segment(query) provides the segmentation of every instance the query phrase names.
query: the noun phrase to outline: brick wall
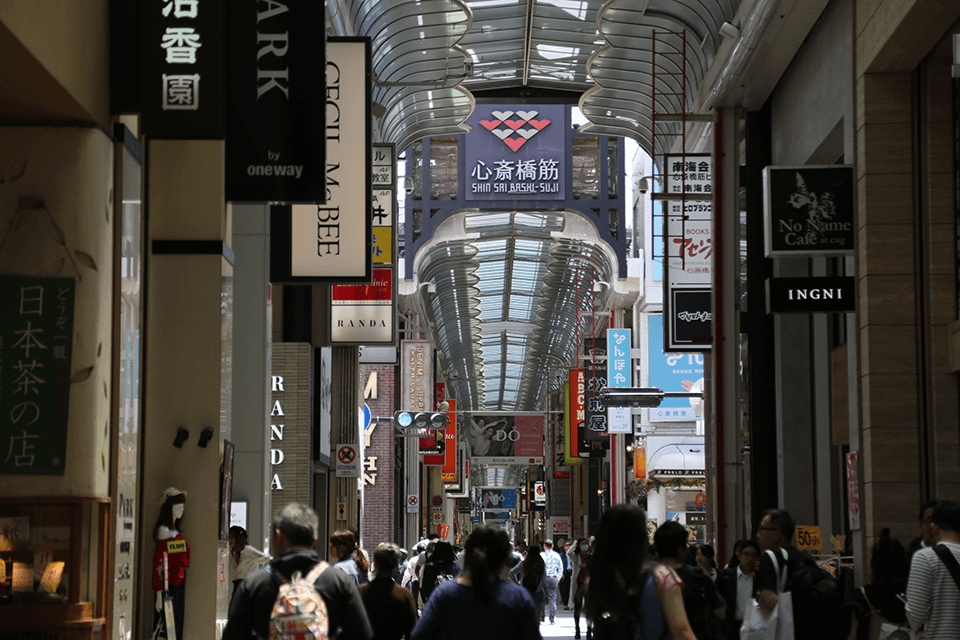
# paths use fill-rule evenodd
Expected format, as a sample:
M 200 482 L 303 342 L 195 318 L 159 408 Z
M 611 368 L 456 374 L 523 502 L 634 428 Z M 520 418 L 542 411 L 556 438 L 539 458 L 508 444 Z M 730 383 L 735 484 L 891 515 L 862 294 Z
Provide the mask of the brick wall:
M 270 476 L 272 480 L 271 506 L 274 513 L 293 501 L 312 505 L 312 486 L 313 482 L 312 457 L 313 374 L 314 368 L 313 348 L 307 343 L 273 343 L 271 372 L 273 377 L 271 397 L 271 449 L 271 463 Z M 282 462 L 277 463 L 280 456 L 276 451 L 282 451 Z M 282 378 L 282 389 L 278 378 Z
M 375 426 L 365 451 L 364 472 L 364 497 L 361 536 L 364 547 L 370 554 L 380 542 L 399 542 L 394 528 L 396 504 L 395 495 L 396 473 L 393 422 L 381 422 Z M 394 411 L 395 367 L 391 365 L 360 365 L 360 393 L 367 389 L 372 375 L 376 375 L 375 393 L 364 399 L 373 416 L 392 416 Z

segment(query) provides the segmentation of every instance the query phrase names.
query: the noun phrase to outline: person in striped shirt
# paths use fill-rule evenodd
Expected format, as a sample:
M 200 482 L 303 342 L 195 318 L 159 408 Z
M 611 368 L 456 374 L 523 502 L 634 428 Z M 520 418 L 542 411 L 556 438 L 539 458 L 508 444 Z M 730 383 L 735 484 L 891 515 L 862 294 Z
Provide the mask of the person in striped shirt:
M 943 500 L 937 503 L 932 512 L 930 525 L 937 541 L 937 545 L 919 550 L 913 557 L 906 592 L 908 618 L 913 629 L 924 628 L 926 640 L 955 640 L 960 637 L 960 582 L 954 579 L 946 563 L 937 553 L 938 547 L 948 552 L 960 564 L 960 501 Z M 956 573 L 960 577 L 960 567 Z

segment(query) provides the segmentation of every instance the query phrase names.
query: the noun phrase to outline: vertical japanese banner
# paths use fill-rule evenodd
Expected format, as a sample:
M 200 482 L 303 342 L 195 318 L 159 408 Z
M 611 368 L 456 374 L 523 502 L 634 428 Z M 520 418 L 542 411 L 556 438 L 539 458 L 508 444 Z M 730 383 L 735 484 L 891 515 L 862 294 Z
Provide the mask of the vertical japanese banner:
M 604 457 L 609 446 L 607 414 L 600 401 L 599 392 L 607 386 L 607 340 L 605 336 L 601 338 L 589 338 L 584 340 L 584 346 L 585 418 L 580 434 L 579 454 L 581 458 Z
M 67 436 L 74 308 L 75 280 L 71 278 L 46 278 L 23 276 L 0 276 L 0 342 L 0 413 L 4 418 L 0 423 L 0 474 L 38 474 L 61 475 L 65 472 L 66 440 Z
M 458 441 L 456 405 L 456 399 L 448 399 L 449 406 L 447 416 L 450 421 L 445 430 L 445 438 L 444 461 L 441 470 L 441 481 L 444 483 L 455 484 L 457 481 L 457 459 Z
M 169 0 L 141 4 L 140 36 L 141 56 L 141 133 L 148 138 L 187 139 L 220 139 L 224 136 L 222 59 L 223 43 L 223 0 Z
M 853 452 L 846 455 L 846 462 L 848 522 L 851 530 L 859 530 L 861 527 L 860 506 L 859 483 L 859 452 Z
M 608 373 L 608 387 L 615 388 L 627 388 L 631 386 L 630 356 L 631 334 L 631 329 L 609 329 L 607 333 Z M 609 407 L 608 411 L 608 433 L 632 434 L 631 412 L 629 407 Z
M 710 351 L 712 330 L 711 304 L 712 264 L 713 170 L 711 154 L 666 155 L 664 190 L 669 195 L 684 197 L 680 200 L 663 200 L 661 204 L 665 221 L 664 246 L 664 315 L 667 320 L 664 326 L 664 349 L 669 352 Z
M 565 448 L 567 463 L 571 464 L 580 458 L 580 439 L 579 434 L 585 419 L 585 412 L 584 408 L 585 392 L 584 371 L 580 369 L 574 369 L 569 372 L 569 381 L 567 397 L 568 409 L 566 413 L 566 444 Z
M 646 479 L 646 460 L 645 447 L 635 445 L 633 453 L 633 470 L 635 479 Z

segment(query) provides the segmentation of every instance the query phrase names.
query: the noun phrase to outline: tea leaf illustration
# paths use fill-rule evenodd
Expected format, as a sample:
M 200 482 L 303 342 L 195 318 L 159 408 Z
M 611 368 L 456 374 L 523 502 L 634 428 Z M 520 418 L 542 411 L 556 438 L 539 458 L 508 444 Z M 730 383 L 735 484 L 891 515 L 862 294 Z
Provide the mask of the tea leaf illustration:
M 78 262 L 83 265 L 96 271 L 98 270 L 97 266 L 93 258 L 88 254 L 84 252 L 77 250 L 75 252 Z
M 77 383 L 82 382 L 89 378 L 92 373 L 94 368 L 93 366 L 90 366 L 79 370 L 71 376 L 70 383 Z

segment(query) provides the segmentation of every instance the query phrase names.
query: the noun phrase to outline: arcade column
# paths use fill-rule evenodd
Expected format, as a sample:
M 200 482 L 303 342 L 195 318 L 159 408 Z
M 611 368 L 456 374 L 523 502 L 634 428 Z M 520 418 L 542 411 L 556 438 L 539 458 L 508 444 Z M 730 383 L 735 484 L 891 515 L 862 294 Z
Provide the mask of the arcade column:
M 181 530 L 189 545 L 191 560 L 185 582 L 184 640 L 217 637 L 215 621 L 226 616 L 229 581 L 221 579 L 221 564 L 228 562 L 227 543 L 219 537 L 221 442 L 230 438 L 233 253 L 229 245 L 231 231 L 224 201 L 224 143 L 215 141 L 149 141 L 146 156 L 146 217 L 148 230 L 147 299 L 145 307 L 143 479 L 142 524 L 140 531 L 140 637 L 148 637 L 155 602 L 150 581 L 154 548 L 153 531 L 159 512 L 158 501 L 164 488 L 174 486 L 187 494 Z M 204 429 L 212 429 L 212 439 L 204 443 Z M 178 438 L 179 428 L 187 432 L 185 439 Z

